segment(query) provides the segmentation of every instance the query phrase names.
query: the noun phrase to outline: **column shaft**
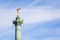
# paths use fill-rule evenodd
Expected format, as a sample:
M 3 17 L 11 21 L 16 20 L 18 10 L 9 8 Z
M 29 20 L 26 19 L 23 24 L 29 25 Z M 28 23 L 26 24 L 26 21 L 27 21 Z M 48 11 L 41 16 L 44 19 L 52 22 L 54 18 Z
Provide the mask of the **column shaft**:
M 15 29 L 15 40 L 21 40 L 21 27 L 20 26 L 16 26 Z

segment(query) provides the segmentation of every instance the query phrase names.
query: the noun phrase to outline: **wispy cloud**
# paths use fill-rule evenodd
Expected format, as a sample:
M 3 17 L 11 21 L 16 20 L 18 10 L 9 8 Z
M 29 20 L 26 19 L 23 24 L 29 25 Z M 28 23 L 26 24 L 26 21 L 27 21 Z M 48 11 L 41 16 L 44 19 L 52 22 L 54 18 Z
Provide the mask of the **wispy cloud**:
M 56 11 L 58 10 L 51 9 L 49 10 L 48 8 L 48 10 L 41 8 L 43 9 L 26 9 L 25 12 L 24 10 L 22 14 L 25 14 L 23 15 L 25 23 L 30 23 L 41 22 L 51 20 L 56 18 L 60 18 L 59 14 L 60 12 Z M 28 20 L 30 21 L 25 21 Z M 58 16 L 57 17 L 57 15 L 58 15 Z M 24 16 L 25 16 L 25 17 L 24 18 Z
M 60 8 L 59 10 L 57 9 L 51 9 L 42 8 L 38 9 L 27 9 L 23 10 L 20 14 L 22 17 L 23 20 L 24 18 L 24 24 L 25 24 L 28 23 L 26 24 L 32 23 L 41 22 L 51 20 L 56 18 L 60 18 L 60 10 L 59 12 Z M 3 24 L 7 25 L 5 24 L 8 24 L 8 21 L 10 25 L 11 24 L 13 23 L 11 21 L 15 18 L 16 14 L 16 13 L 15 9 L 8 9 L 4 10 L 3 8 L 4 12 L 2 11 L 0 11 L 0 12 L 2 16 L 3 17 L 0 17 L 1 18 L 0 22 L 1 20 L 1 25 Z M 8 11 L 7 12 L 7 10 L 8 10 Z M 7 20 L 7 21 L 6 22 L 6 20 Z

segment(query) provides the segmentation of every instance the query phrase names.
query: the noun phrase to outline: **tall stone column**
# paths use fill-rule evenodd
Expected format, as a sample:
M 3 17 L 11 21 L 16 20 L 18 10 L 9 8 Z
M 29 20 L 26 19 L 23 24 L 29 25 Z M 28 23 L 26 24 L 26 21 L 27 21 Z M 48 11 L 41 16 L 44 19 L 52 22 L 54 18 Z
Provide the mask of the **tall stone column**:
M 23 24 L 23 20 L 21 20 L 21 18 L 17 15 L 16 19 L 13 21 L 13 23 L 15 26 L 15 40 L 21 40 L 21 24 Z

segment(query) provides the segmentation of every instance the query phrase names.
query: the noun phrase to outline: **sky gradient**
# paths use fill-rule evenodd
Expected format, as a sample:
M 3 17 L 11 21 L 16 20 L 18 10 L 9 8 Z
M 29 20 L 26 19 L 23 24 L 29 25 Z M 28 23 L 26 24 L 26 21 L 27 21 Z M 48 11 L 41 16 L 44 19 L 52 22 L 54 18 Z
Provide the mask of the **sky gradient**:
M 21 40 L 60 40 L 60 0 L 0 0 L 0 40 L 15 40 L 14 36 L 15 38 L 15 33 L 14 35 L 15 31 L 15 26 L 12 24 L 14 23 L 12 23 L 16 16 L 16 8 L 21 8 L 22 9 L 19 15 L 21 16 L 21 17 L 24 21 L 24 22 L 21 27 L 22 29 L 21 30 L 22 34 L 20 35 L 22 35 Z

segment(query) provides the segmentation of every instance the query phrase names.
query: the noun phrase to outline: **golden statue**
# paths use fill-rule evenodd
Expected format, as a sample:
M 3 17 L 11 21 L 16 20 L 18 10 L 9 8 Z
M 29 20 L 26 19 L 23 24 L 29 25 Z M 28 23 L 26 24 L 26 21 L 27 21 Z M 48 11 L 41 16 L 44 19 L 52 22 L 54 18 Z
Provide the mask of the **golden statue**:
M 21 8 L 17 8 L 16 10 L 17 12 L 17 16 L 19 12 L 20 9 L 21 11 Z

